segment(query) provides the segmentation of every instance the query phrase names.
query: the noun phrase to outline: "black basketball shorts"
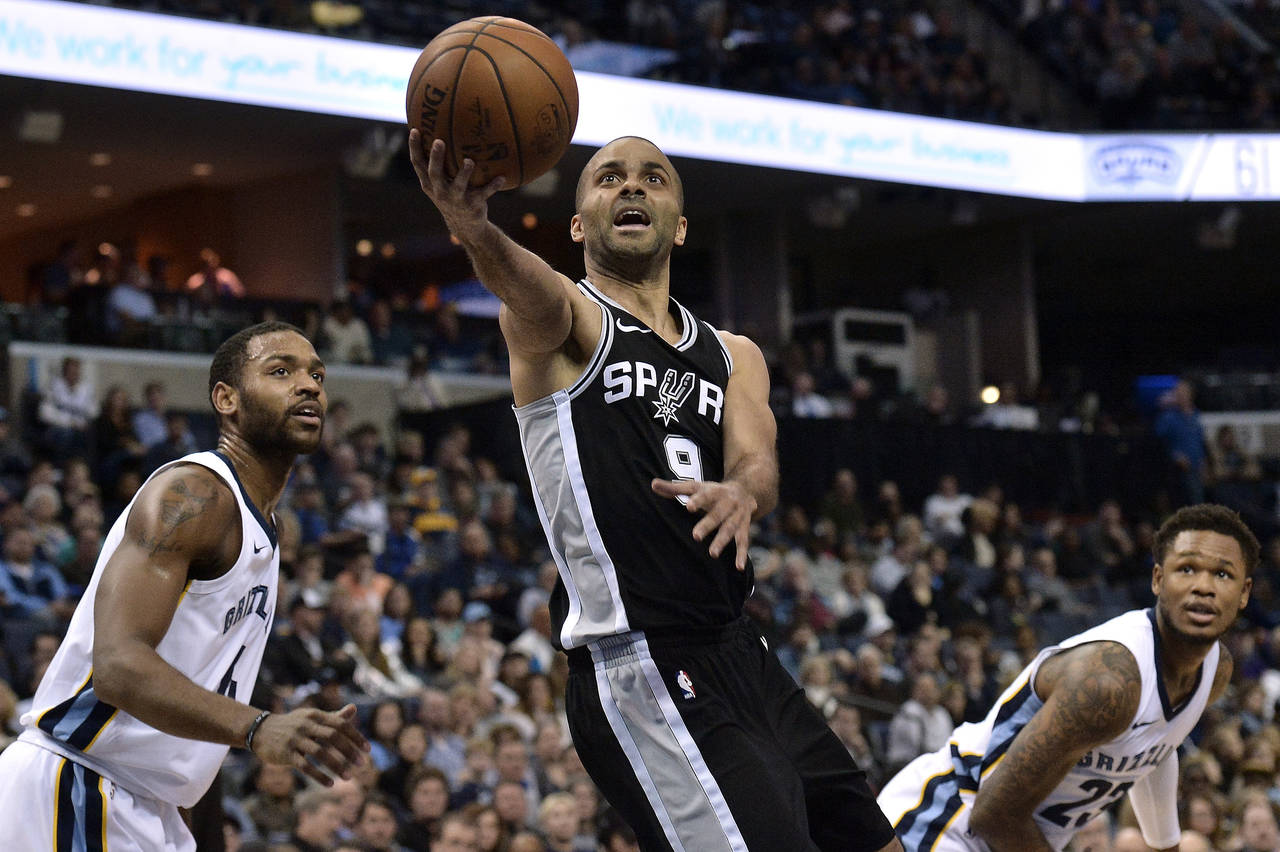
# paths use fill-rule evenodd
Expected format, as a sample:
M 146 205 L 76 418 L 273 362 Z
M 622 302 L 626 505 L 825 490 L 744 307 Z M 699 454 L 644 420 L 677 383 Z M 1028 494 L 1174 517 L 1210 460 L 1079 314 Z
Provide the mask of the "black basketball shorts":
M 602 793 L 636 831 L 643 852 L 808 852 L 857 852 L 881 849 L 893 839 L 893 829 L 878 807 L 864 774 L 746 618 L 705 634 L 656 637 L 638 631 L 607 638 L 570 652 L 571 672 L 566 693 L 568 719 L 578 755 Z

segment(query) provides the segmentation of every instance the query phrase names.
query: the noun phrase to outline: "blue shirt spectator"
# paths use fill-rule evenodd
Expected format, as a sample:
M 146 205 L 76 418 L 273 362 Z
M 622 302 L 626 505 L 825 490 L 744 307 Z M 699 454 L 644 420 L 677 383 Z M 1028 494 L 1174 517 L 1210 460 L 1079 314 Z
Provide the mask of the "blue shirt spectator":
M 1168 406 L 1158 415 L 1153 430 L 1163 443 L 1171 460 L 1178 471 L 1182 493 L 1180 497 L 1185 503 L 1192 504 L 1204 502 L 1204 468 L 1207 452 L 1199 414 L 1194 405 L 1193 390 L 1188 382 L 1179 380 L 1171 392 Z
M 0 564 L 0 597 L 6 614 L 22 618 L 40 617 L 53 605 L 65 600 L 69 594 L 69 588 L 61 574 L 51 565 L 36 558 L 36 543 L 33 533 L 23 526 L 9 531 L 4 540 L 4 560 Z

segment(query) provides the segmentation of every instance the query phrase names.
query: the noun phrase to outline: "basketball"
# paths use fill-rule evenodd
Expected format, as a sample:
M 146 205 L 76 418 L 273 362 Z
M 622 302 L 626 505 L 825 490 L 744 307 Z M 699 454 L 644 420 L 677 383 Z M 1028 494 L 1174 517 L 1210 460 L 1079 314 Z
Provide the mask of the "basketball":
M 406 105 L 408 124 L 419 129 L 426 147 L 435 139 L 442 139 L 447 146 L 445 166 L 448 175 L 455 175 L 466 157 L 476 162 L 470 185 L 481 186 L 501 175 L 506 178 L 505 190 L 521 186 L 548 172 L 563 155 L 573 137 L 578 114 L 578 90 L 570 61 L 550 38 L 535 27 L 513 18 L 489 16 L 465 20 L 441 32 L 423 49 L 409 77 Z

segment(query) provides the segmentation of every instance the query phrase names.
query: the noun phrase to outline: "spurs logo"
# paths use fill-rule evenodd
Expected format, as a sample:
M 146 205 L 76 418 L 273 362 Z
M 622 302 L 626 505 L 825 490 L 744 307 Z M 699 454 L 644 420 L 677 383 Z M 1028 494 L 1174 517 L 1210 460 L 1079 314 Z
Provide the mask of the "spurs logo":
M 666 370 L 659 392 L 660 399 L 652 402 L 658 410 L 653 419 L 661 419 L 665 425 L 669 426 L 672 421 L 680 422 L 676 412 L 682 406 L 689 396 L 694 386 L 695 378 L 692 372 L 685 371 L 677 380 L 677 374 L 675 369 L 670 368 Z

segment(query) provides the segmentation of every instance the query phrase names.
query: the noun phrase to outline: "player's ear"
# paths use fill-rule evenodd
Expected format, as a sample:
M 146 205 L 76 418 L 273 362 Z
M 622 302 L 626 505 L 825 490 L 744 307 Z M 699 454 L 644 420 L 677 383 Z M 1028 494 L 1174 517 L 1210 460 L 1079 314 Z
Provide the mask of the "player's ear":
M 571 239 L 576 243 L 583 243 L 585 236 L 581 216 L 576 213 L 571 217 L 570 224 L 570 231 Z
M 212 406 L 219 415 L 228 416 L 238 411 L 239 398 L 238 391 L 231 386 L 223 382 L 217 382 L 211 393 Z
M 681 216 L 678 221 L 677 227 L 674 238 L 674 244 L 679 246 L 684 244 L 687 234 L 687 217 Z
M 1244 581 L 1239 610 L 1241 613 L 1247 607 L 1250 597 L 1253 582 L 1253 578 L 1247 575 Z
M 1153 565 L 1151 587 L 1153 594 L 1158 598 L 1163 577 L 1163 570 L 1161 564 L 1157 563 Z

